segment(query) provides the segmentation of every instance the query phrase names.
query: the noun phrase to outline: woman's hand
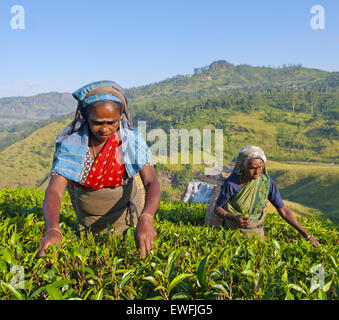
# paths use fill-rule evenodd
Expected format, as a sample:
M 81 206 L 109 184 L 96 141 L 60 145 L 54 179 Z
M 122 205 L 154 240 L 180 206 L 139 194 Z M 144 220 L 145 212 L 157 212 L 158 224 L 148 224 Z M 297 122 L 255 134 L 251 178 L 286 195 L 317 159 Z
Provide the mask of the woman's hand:
M 139 172 L 142 181 L 146 192 L 145 197 L 145 203 L 143 211 L 140 216 L 136 230 L 135 239 L 139 247 L 142 259 L 146 258 L 146 253 L 152 250 L 153 246 L 156 236 L 156 232 L 153 223 L 153 218 L 159 206 L 161 193 L 160 192 L 160 186 L 153 166 L 144 166 Z
M 60 243 L 59 247 L 60 246 L 61 248 L 61 243 L 62 239 L 61 232 L 59 232 L 55 230 L 49 230 L 51 231 L 47 232 L 45 236 L 40 240 L 39 245 L 38 257 L 41 257 L 45 255 L 48 247 L 55 244 Z
M 297 220 L 289 209 L 285 206 L 281 208 L 279 208 L 277 209 L 280 216 L 292 226 L 308 241 L 312 242 L 315 248 L 316 246 L 316 249 L 319 245 L 319 242 L 307 233 L 300 223 Z
M 317 248 L 319 246 L 319 242 L 317 240 L 311 236 L 310 236 L 307 241 L 310 241 L 313 245 L 313 246 Z
M 154 218 L 149 215 L 141 214 L 136 229 L 135 239 L 139 246 L 141 257 L 143 260 L 146 256 L 147 252 L 148 252 L 153 249 L 155 240 L 157 235 L 153 224 L 153 219 Z
M 249 223 L 249 218 L 241 215 L 238 215 L 234 217 L 234 218 L 236 222 L 240 227 L 241 228 L 242 228 L 246 227 Z
M 41 240 L 39 243 L 38 257 L 41 257 L 46 254 L 46 251 L 49 246 L 61 242 L 62 236 L 59 227 L 59 215 L 62 198 L 65 189 L 69 180 L 60 175 L 52 175 L 48 186 L 45 193 L 45 198 L 43 204 L 43 209 L 45 221 L 45 226 L 47 231 L 45 236 Z

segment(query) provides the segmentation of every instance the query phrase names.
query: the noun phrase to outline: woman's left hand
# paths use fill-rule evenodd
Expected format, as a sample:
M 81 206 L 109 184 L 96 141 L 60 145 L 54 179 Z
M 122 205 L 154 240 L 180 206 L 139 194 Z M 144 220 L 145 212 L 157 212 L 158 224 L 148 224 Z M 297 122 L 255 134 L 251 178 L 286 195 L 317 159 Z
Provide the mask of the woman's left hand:
M 313 243 L 314 247 L 316 247 L 316 249 L 319 245 L 319 243 L 316 239 L 311 236 L 311 237 L 307 240 Z
M 149 251 L 153 249 L 154 245 L 154 242 L 156 238 L 156 232 L 153 223 L 153 218 L 150 216 L 141 214 L 136 229 L 135 239 L 138 243 L 141 256 L 142 259 L 144 259 Z

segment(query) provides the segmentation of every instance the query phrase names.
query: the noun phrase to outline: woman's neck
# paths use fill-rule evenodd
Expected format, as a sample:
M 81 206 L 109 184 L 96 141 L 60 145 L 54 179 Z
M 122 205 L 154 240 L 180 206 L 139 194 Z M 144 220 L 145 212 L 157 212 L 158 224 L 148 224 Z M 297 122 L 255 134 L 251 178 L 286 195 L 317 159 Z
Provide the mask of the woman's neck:
M 239 178 L 239 180 L 242 186 L 246 184 L 249 180 L 252 180 L 248 177 L 247 177 L 243 174 L 238 176 Z

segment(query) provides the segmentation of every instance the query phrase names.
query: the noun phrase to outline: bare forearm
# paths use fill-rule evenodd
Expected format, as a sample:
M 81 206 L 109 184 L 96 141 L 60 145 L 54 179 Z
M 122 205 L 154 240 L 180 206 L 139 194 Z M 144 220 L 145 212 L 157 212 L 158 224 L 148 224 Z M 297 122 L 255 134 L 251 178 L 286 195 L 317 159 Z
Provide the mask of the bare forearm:
M 236 220 L 235 219 L 236 215 L 233 214 L 226 211 L 226 210 L 219 206 L 216 206 L 215 210 L 215 214 L 224 219 Z
M 59 216 L 61 205 L 61 201 L 57 193 L 53 191 L 47 191 L 46 194 L 43 205 L 43 210 L 45 221 L 45 226 L 47 231 L 50 228 L 59 227 Z
M 287 207 L 284 207 L 283 210 L 279 210 L 279 212 L 282 218 L 297 230 L 302 236 L 306 238 L 308 235 L 307 231 L 305 230 L 292 213 Z
M 142 212 L 147 213 L 153 215 L 155 214 L 159 206 L 161 196 L 159 183 L 156 181 L 145 186 L 145 193 L 146 191 L 145 198 L 145 204 Z

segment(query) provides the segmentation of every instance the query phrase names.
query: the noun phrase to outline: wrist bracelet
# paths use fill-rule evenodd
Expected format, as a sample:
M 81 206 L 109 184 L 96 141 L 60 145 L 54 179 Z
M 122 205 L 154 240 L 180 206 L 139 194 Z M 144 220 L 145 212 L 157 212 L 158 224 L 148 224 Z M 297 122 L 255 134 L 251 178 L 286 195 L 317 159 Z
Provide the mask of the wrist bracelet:
M 49 228 L 46 232 L 46 234 L 50 231 L 54 231 L 52 230 L 57 231 L 62 237 L 62 234 L 60 230 L 61 229 L 59 229 L 55 227 L 51 227 L 53 228 Z
M 309 235 L 305 238 L 306 240 L 307 241 L 313 236 Z
M 218 212 L 214 212 L 214 214 L 218 217 L 222 219 L 226 219 L 227 217 L 227 212 L 224 214 Z
M 143 216 L 148 216 L 152 218 L 153 220 L 154 216 L 153 215 L 146 213 L 142 213 L 139 218 L 139 219 Z

